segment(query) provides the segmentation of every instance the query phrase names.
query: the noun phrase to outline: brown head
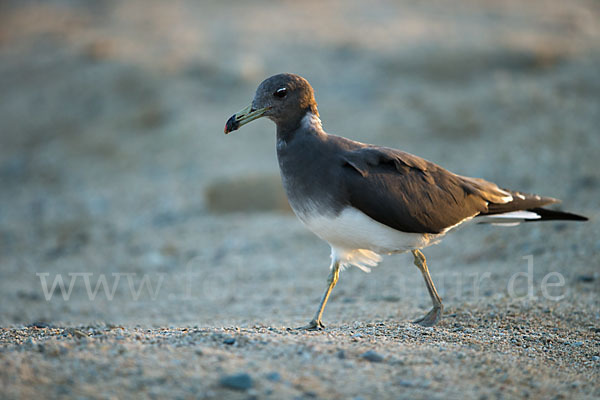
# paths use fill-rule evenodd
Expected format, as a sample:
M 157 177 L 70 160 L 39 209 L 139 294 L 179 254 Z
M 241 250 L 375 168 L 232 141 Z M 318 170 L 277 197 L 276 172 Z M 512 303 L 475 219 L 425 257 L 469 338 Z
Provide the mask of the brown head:
M 284 73 L 269 77 L 260 84 L 251 104 L 231 117 L 227 122 L 224 131 L 225 135 L 254 120 L 264 116 L 272 120 L 277 124 L 278 130 L 291 130 L 300 126 L 300 122 L 308 111 L 318 116 L 318 112 L 313 90 L 307 80 L 298 75 L 289 73 Z

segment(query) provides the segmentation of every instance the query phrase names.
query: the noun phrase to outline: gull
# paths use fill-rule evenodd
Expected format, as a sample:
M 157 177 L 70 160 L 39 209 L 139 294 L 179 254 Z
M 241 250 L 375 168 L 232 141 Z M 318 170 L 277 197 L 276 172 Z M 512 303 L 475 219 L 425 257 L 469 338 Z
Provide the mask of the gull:
M 431 278 L 422 249 L 438 242 L 449 232 L 463 223 L 473 220 L 501 225 L 514 225 L 524 222 L 551 220 L 569 220 L 586 221 L 586 217 L 570 213 L 543 208 L 547 204 L 558 203 L 557 199 L 505 189 L 486 180 L 458 175 L 420 157 L 395 149 L 367 144 L 326 133 L 322 126 L 313 89 L 307 80 L 296 74 L 284 73 L 269 77 L 258 86 L 252 103 L 228 119 L 223 132 L 227 134 L 258 118 L 266 117 L 275 122 L 277 130 L 277 154 L 283 185 L 292 209 L 302 223 L 331 246 L 331 264 L 326 288 L 314 317 L 303 329 L 323 330 L 322 315 L 331 292 L 337 283 L 341 272 L 346 267 L 355 266 L 367 272 L 381 261 L 381 255 L 412 252 L 414 263 L 422 274 L 433 305 L 428 313 L 414 322 L 423 326 L 433 326 L 441 319 L 443 311 L 442 301 Z

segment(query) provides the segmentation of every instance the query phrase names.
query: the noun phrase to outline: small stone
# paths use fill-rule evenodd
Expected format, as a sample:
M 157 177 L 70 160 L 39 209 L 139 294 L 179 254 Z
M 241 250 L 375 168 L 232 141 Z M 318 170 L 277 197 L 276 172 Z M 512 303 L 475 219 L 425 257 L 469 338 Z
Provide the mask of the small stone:
M 572 346 L 576 347 L 580 347 L 584 345 L 584 343 L 580 341 L 572 343 Z
M 223 343 L 227 345 L 231 345 L 235 344 L 236 340 L 234 337 L 231 337 L 224 339 Z
M 368 361 L 373 362 L 382 362 L 385 358 L 380 354 L 372 350 L 370 350 L 360 355 L 360 357 Z
M 74 329 L 73 332 L 73 336 L 77 337 L 78 338 L 87 338 L 88 336 L 88 335 L 80 330 L 76 329 Z
M 596 356 L 592 356 L 592 361 L 600 361 L 600 356 L 594 355 Z
M 244 391 L 249 389 L 253 387 L 253 381 L 250 375 L 246 373 L 240 373 L 238 374 L 228 375 L 221 378 L 220 383 L 223 387 L 235 390 Z
M 340 359 L 344 359 L 346 358 L 346 354 L 345 354 L 344 350 L 339 350 L 336 354 L 337 358 Z
M 281 375 L 277 372 L 271 372 L 266 375 L 266 379 L 273 382 L 277 382 L 281 381 Z
M 578 280 L 581 282 L 587 283 L 594 282 L 595 278 L 594 275 L 590 274 L 584 274 L 578 276 Z

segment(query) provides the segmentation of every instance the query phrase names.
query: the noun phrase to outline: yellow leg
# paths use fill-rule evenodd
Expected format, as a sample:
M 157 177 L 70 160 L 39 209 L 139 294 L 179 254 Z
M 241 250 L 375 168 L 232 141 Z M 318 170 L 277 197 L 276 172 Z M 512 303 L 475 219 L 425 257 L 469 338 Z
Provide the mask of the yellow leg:
M 335 286 L 338 281 L 339 277 L 339 261 L 335 260 L 332 265 L 330 273 L 328 277 L 328 286 L 326 290 L 321 299 L 319 307 L 312 320 L 306 325 L 297 329 L 312 330 L 320 330 L 325 328 L 321 320 L 323 312 L 329 297 L 332 290 Z
M 437 291 L 429 273 L 425 257 L 420 250 L 413 250 L 412 253 L 414 257 L 414 264 L 418 267 L 422 274 L 434 307 L 424 316 L 414 321 L 413 322 L 423 326 L 433 326 L 440 320 L 443 312 L 443 307 L 442 300 Z

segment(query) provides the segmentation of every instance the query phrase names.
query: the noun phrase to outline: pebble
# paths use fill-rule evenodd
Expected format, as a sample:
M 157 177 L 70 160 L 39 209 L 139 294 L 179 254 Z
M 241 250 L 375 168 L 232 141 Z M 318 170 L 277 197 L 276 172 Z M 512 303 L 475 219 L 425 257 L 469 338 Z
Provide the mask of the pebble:
M 266 375 L 266 379 L 273 382 L 277 382 L 281 381 L 281 375 L 277 372 L 271 372 Z
M 428 388 L 431 384 L 429 380 L 416 381 L 406 380 L 401 380 L 397 382 L 400 386 L 409 387 L 415 387 Z
M 381 362 L 384 360 L 384 356 L 372 350 L 370 350 L 360 355 L 360 357 L 368 361 L 373 362 Z
M 73 335 L 78 338 L 86 338 L 89 336 L 80 330 L 74 329 L 73 331 Z
M 593 275 L 589 274 L 590 275 L 584 274 L 586 275 L 579 275 L 578 278 L 579 281 L 586 283 L 594 282 L 595 278 Z
M 221 386 L 225 387 L 230 389 L 243 391 L 252 388 L 254 384 L 252 377 L 246 373 L 237 373 L 239 374 L 228 375 L 221 378 L 220 381 Z

